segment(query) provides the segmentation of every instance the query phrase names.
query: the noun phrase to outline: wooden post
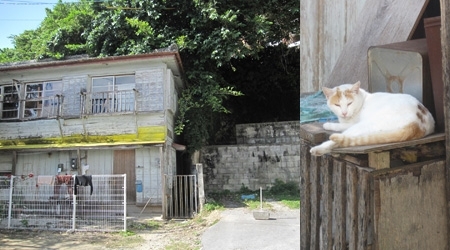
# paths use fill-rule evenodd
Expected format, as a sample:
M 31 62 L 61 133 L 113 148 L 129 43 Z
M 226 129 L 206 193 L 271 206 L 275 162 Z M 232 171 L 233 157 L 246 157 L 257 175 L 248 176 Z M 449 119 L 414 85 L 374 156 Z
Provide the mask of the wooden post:
M 446 178 L 447 204 L 448 204 L 450 200 L 450 144 L 450 123 L 446 121 L 450 118 L 450 45 L 450 1 L 444 0 L 440 0 L 441 12 L 441 35 L 442 57 L 443 76 L 444 92 L 444 113 L 446 141 L 445 140 L 446 152 L 446 168 L 445 166 Z M 447 205 L 447 217 L 449 219 L 450 211 L 450 206 Z M 447 228 L 450 229 L 450 220 L 447 219 Z M 447 243 L 447 249 L 450 245 L 450 236 Z
M 380 169 L 389 168 L 390 166 L 390 152 L 388 151 L 384 151 L 382 152 L 369 152 L 368 156 L 369 166 L 370 167 L 378 170 Z

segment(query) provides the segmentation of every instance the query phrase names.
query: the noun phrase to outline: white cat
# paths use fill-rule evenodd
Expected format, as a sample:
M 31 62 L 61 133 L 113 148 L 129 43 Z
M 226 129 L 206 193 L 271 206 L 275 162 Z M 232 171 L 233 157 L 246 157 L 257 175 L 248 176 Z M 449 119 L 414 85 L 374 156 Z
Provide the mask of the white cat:
M 317 146 L 313 147 L 310 151 L 312 155 L 319 156 L 328 153 L 334 148 L 396 142 L 411 140 L 421 138 L 434 132 L 434 128 L 435 122 L 431 114 L 417 99 L 410 95 L 406 94 L 381 93 L 369 93 L 360 88 L 360 82 L 353 84 L 345 84 L 332 89 L 324 87 L 323 92 L 327 99 L 328 107 L 335 113 L 339 120 L 339 123 L 324 123 L 324 129 L 342 132 L 332 134 L 328 140 Z

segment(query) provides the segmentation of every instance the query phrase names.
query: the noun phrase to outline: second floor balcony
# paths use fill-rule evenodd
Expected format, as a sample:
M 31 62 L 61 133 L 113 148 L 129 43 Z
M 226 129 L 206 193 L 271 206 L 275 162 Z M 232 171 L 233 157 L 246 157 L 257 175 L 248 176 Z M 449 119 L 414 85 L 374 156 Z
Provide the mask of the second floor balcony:
M 118 90 L 116 91 L 112 91 L 96 92 L 92 93 L 88 92 L 81 93 L 81 110 L 83 115 L 94 114 L 122 113 L 128 113 L 136 111 L 136 98 L 137 90 Z

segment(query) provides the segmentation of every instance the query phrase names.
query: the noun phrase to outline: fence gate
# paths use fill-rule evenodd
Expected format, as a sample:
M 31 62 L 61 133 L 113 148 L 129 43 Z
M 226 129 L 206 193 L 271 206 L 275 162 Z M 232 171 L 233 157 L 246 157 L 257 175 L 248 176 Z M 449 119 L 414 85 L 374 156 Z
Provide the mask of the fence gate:
M 177 218 L 192 218 L 198 211 L 198 200 L 197 179 L 195 175 L 165 175 L 165 201 L 164 216 L 166 219 Z

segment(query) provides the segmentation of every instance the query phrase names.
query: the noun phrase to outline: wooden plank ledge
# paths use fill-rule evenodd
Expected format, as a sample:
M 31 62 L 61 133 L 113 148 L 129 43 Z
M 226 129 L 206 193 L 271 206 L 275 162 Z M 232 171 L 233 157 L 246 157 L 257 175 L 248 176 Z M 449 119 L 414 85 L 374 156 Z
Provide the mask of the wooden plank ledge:
M 426 144 L 434 142 L 445 141 L 445 133 L 436 133 L 420 139 L 413 140 L 401 142 L 391 143 L 385 144 L 381 144 L 362 146 L 353 147 L 339 148 L 333 149 L 331 153 L 334 154 L 367 154 L 371 152 L 380 152 L 395 149 L 423 144 Z

